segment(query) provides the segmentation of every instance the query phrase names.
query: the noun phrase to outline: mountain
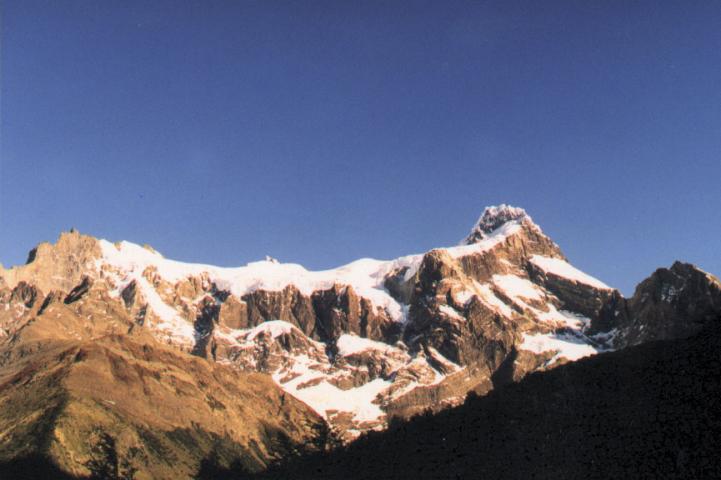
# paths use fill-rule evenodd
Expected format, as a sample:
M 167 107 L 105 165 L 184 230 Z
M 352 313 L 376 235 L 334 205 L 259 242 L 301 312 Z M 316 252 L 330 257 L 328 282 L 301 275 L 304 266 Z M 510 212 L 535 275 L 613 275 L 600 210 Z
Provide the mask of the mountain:
M 652 342 L 579 360 L 545 372 L 535 372 L 517 383 L 501 387 L 483 397 L 469 397 L 464 404 L 437 414 L 418 416 L 408 422 L 395 422 L 385 432 L 374 432 L 343 448 L 321 455 L 317 454 L 276 467 L 260 475 L 244 475 L 242 470 L 206 469 L 209 474 L 202 478 L 259 480 L 285 478 L 300 480 L 343 479 L 347 480 L 469 478 L 513 479 L 523 478 L 554 479 L 660 478 L 669 479 L 700 479 L 721 478 L 721 460 L 717 452 L 721 441 L 721 335 L 721 317 L 717 317 L 715 326 L 703 330 L 690 338 Z
M 269 258 L 234 269 L 170 261 L 151 248 L 126 242 L 112 243 L 72 231 L 31 251 L 26 264 L 0 272 L 0 462 L 19 462 L 26 458 L 44 458 L 72 475 L 188 477 L 206 461 L 221 467 L 240 462 L 244 471 L 260 471 L 278 460 L 309 454 L 351 441 L 366 432 L 385 429 L 390 421 L 463 404 L 469 392 L 482 396 L 535 372 L 550 370 L 581 358 L 654 340 L 686 338 L 716 323 L 721 306 L 721 282 L 691 265 L 678 263 L 659 270 L 641 284 L 631 299 L 575 268 L 523 209 L 503 205 L 486 209 L 460 245 L 387 261 L 363 259 L 335 269 L 315 272 Z M 98 439 L 100 448 L 89 447 L 86 438 Z

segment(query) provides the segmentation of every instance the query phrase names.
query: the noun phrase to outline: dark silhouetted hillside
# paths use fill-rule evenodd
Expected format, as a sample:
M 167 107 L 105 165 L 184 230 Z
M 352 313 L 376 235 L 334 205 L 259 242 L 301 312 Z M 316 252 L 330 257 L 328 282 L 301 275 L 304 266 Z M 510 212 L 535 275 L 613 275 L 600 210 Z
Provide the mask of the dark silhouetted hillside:
M 686 340 L 661 341 L 589 358 L 546 372 L 532 374 L 518 384 L 511 384 L 480 398 L 470 398 L 460 407 L 432 416 L 417 417 L 409 423 L 397 424 L 385 433 L 374 433 L 342 450 L 329 454 L 313 456 L 270 471 L 258 478 L 326 479 L 453 478 L 721 478 L 721 335 L 716 327 Z M 225 471 L 226 478 L 241 478 Z M 220 478 L 221 472 L 213 471 L 215 478 Z

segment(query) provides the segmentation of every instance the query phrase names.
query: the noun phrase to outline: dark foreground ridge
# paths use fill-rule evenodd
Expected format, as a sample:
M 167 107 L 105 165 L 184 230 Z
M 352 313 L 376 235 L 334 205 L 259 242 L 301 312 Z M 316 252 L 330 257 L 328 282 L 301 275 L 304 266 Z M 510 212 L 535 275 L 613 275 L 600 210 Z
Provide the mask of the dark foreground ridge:
M 652 342 L 620 351 L 598 355 L 543 372 L 531 374 L 519 383 L 506 385 L 483 397 L 469 397 L 463 405 L 434 415 L 421 415 L 407 422 L 393 424 L 387 432 L 370 434 L 349 446 L 334 452 L 309 456 L 255 475 L 247 474 L 240 465 L 230 470 L 217 467 L 212 458 L 203 461 L 197 479 L 360 479 L 401 478 L 429 479 L 446 478 L 549 478 L 721 478 L 721 459 L 717 453 L 721 441 L 721 331 L 717 324 L 688 339 Z M 1 479 L 74 478 L 64 474 L 43 457 L 18 460 L 0 465 Z
M 721 439 L 721 334 L 717 326 L 688 339 L 654 342 L 582 360 L 545 372 L 532 374 L 518 384 L 511 384 L 492 392 L 486 397 L 469 397 L 464 405 L 435 415 L 420 416 L 407 423 L 396 423 L 385 433 L 373 433 L 344 449 L 305 458 L 254 476 L 214 468 L 206 462 L 201 478 L 304 479 L 460 478 L 721 478 L 721 461 L 718 450 Z
M 66 473 L 60 469 L 50 460 L 43 456 L 35 455 L 20 459 L 16 459 L 6 462 L 0 463 L 0 478 L 4 479 L 21 480 L 37 480 L 42 479 L 65 480 L 80 480 L 80 477 L 75 477 Z

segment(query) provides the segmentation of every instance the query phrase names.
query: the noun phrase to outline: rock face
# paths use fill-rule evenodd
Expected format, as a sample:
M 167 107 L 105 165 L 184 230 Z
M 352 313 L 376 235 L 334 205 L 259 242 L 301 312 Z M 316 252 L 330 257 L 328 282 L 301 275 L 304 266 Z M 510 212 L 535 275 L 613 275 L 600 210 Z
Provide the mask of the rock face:
M 721 283 L 719 279 L 689 264 L 676 262 L 669 268 L 660 268 L 637 286 L 633 296 L 629 300 L 619 299 L 608 311 L 618 312 L 602 324 L 605 329 L 615 329 L 618 333 L 614 343 L 617 348 L 644 343 L 650 341 L 690 337 L 713 323 L 717 323 L 721 305 Z
M 92 271 L 94 261 L 102 255 L 97 240 L 91 237 L 79 234 L 76 230 L 67 233 L 63 233 L 55 244 L 42 243 L 30 251 L 26 265 L 7 269 L 0 268 L 0 275 L 8 284 L 13 286 L 22 281 L 33 285 L 43 291 L 58 289 L 67 292 L 79 284 L 83 277 L 88 271 Z
M 535 371 L 545 370 L 600 352 L 657 339 L 685 337 L 714 321 L 721 307 L 718 279 L 684 263 L 660 270 L 641 284 L 631 299 L 571 266 L 557 245 L 544 234 L 523 209 L 503 205 L 486 209 L 461 245 L 386 261 L 364 259 L 320 273 L 270 259 L 231 269 L 171 261 L 151 249 L 124 242 L 114 244 L 75 232 L 63 234 L 55 245 L 43 244 L 32 252 L 27 265 L 0 271 L 0 381 L 14 386 L 0 396 L 13 413 L 0 418 L 0 432 L 14 424 L 17 415 L 45 419 L 42 404 L 25 408 L 16 403 L 29 391 L 12 379 L 31 375 L 57 375 L 57 397 L 77 399 L 58 403 L 47 423 L 3 438 L 12 440 L 0 445 L 0 461 L 32 454 L 48 455 L 66 471 L 87 474 L 98 459 L 65 437 L 90 435 L 97 424 L 109 449 L 132 468 L 156 478 L 166 477 L 154 441 L 180 456 L 196 446 L 182 470 L 189 476 L 205 455 L 219 455 L 225 463 L 244 457 L 247 469 L 259 469 L 280 456 L 294 454 L 352 440 L 363 432 L 385 428 L 392 417 L 403 417 L 460 404 L 471 391 L 481 395 Z M 57 415 L 74 419 L 87 410 L 81 431 L 64 433 L 75 420 L 58 424 Z M 153 423 L 172 405 L 179 422 Z M 251 420 L 240 426 L 248 402 L 259 405 Z M 136 432 L 152 427 L 165 435 L 160 441 Z M 111 392 L 118 389 L 134 392 L 132 398 L 113 398 Z M 234 447 L 230 451 L 214 447 L 222 438 Z M 149 414 L 140 427 L 132 418 Z M 93 383 L 72 380 L 98 377 Z M 140 448 L 140 457 L 128 457 Z M 29 450 L 17 445 L 37 445 Z
M 500 227 L 509 222 L 531 221 L 524 209 L 503 204 L 503 205 L 487 207 L 482 214 L 469 234 L 461 243 L 461 245 L 466 245 L 479 242 L 487 237 Z

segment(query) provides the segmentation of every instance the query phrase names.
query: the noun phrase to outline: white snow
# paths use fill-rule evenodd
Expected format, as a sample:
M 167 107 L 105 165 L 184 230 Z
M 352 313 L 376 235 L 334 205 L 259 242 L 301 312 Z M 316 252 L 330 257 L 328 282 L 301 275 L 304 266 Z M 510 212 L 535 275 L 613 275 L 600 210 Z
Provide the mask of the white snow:
M 443 365 L 448 371 L 452 372 L 456 372 L 462 369 L 465 369 L 467 367 L 461 367 L 457 364 L 448 359 L 432 346 L 427 346 L 427 350 L 430 356 L 437 362 Z M 440 374 L 437 370 L 436 372 Z
M 455 293 L 455 300 L 465 305 L 476 295 L 475 293 L 469 290 L 463 290 Z
M 145 269 L 140 267 L 132 260 L 128 260 L 120 273 L 113 273 L 114 281 L 117 287 L 109 291 L 111 296 L 118 297 L 123 289 L 134 280 L 138 288 L 150 308 L 160 321 L 154 325 L 155 329 L 159 336 L 187 346 L 195 345 L 196 333 L 192 324 L 182 317 L 178 311 L 165 303 L 155 289 L 142 274 Z M 140 247 L 145 253 L 151 253 Z
M 503 242 L 506 238 L 519 232 L 522 228 L 520 223 L 511 221 L 504 224 L 487 235 L 481 240 L 472 244 L 446 248 L 445 250 L 454 258 L 458 258 L 487 251 L 499 244 Z
M 488 284 L 480 284 L 475 281 L 475 286 L 479 293 L 482 300 L 488 305 L 494 308 L 507 318 L 513 317 L 513 310 L 495 295 Z
M 396 351 L 401 354 L 401 350 L 382 342 L 375 341 L 349 334 L 343 334 L 337 339 L 336 344 L 338 350 L 338 354 L 342 356 L 346 356 L 369 350 L 374 350 L 386 353 Z
M 539 320 L 543 322 L 550 323 L 560 324 L 560 326 L 570 328 L 580 332 L 587 328 L 590 324 L 590 319 L 580 314 L 579 314 L 565 310 L 558 310 L 552 303 L 548 302 L 546 305 L 550 311 L 544 312 L 532 307 L 527 307 L 533 310 Z
M 274 339 L 284 334 L 289 334 L 292 330 L 296 329 L 293 325 L 288 322 L 280 320 L 270 320 L 262 323 L 248 331 L 246 338 L 246 340 L 253 340 L 262 333 L 268 333 Z
M 404 279 L 408 280 L 416 274 L 424 254 L 411 255 L 388 261 L 361 259 L 337 268 L 323 271 L 309 271 L 300 265 L 291 263 L 281 263 L 270 257 L 264 261 L 252 262 L 243 267 L 227 268 L 169 260 L 154 250 L 125 241 L 114 244 L 105 240 L 100 240 L 102 255 L 100 263 L 109 265 L 118 270 L 123 278 L 139 279 L 148 267 L 153 267 L 161 278 L 172 284 L 189 277 L 205 274 L 220 289 L 228 290 L 238 298 L 255 290 L 280 291 L 292 285 L 305 295 L 310 295 L 313 291 L 329 289 L 336 285 L 349 285 L 361 296 L 370 300 L 375 307 L 384 308 L 394 321 L 402 322 L 406 319 L 404 306 L 392 298 L 384 286 L 386 276 L 393 271 L 406 268 Z M 514 220 L 505 223 L 477 243 L 444 249 L 454 258 L 483 252 L 491 249 L 521 229 L 520 221 Z M 169 307 L 161 302 L 150 306 L 156 313 L 169 321 L 176 318 Z M 143 290 L 151 301 L 152 287 L 146 282 Z M 160 298 L 156 295 L 153 300 Z
M 333 416 L 335 411 L 352 413 L 354 421 L 359 423 L 379 421 L 385 414 L 378 404 L 372 402 L 394 383 L 390 380 L 375 379 L 360 386 L 346 390 L 340 389 L 328 381 L 343 371 L 334 371 L 325 353 L 325 344 L 308 339 L 317 350 L 313 359 L 307 353 L 297 354 L 289 354 L 290 367 L 281 367 L 271 375 L 274 381 L 286 392 L 307 404 L 320 415 L 327 419 Z M 269 333 L 274 339 L 297 328 L 288 322 L 273 319 L 250 329 L 227 330 L 223 328 L 214 330 L 216 337 L 242 348 L 252 347 L 256 338 L 263 332 Z M 339 355 L 344 356 L 368 350 L 374 350 L 393 355 L 398 361 L 398 368 L 413 361 L 405 351 L 387 344 L 344 333 L 337 341 Z M 318 382 L 314 385 L 303 385 L 312 381 Z M 294 377 L 287 381 L 283 380 L 289 377 Z
M 542 293 L 535 284 L 524 278 L 519 277 L 515 275 L 497 275 L 492 276 L 492 282 L 509 296 L 516 298 L 520 297 L 532 300 L 542 300 L 543 296 Z
M 324 352 L 326 347 L 325 343 L 320 342 L 304 335 L 302 331 L 292 324 L 286 321 L 280 320 L 269 320 L 249 329 L 232 329 L 222 326 L 216 327 L 213 331 L 213 335 L 235 346 L 244 347 L 249 347 L 255 345 L 257 338 L 262 334 L 267 334 L 274 340 L 280 336 L 294 331 L 321 352 Z
M 466 245 L 487 238 L 496 229 L 502 225 L 515 224 L 519 225 L 524 222 L 540 231 L 537 225 L 534 224 L 530 216 L 526 213 L 524 209 L 504 204 L 497 206 L 492 206 L 486 207 L 466 238 L 461 241 L 460 245 Z
M 577 269 L 565 261 L 557 258 L 546 257 L 539 255 L 534 255 L 529 259 L 533 264 L 546 272 L 571 280 L 600 289 L 609 290 L 612 288 L 599 280 Z
M 460 313 L 450 306 L 448 305 L 440 305 L 439 310 L 448 317 L 459 321 L 465 321 L 465 317 L 463 317 Z
M 156 329 L 183 343 L 191 345 L 195 343 L 195 330 L 192 324 L 180 316 L 176 310 L 165 303 L 163 301 L 156 291 L 142 275 L 136 275 L 135 279 L 148 304 L 154 313 L 159 317 L 161 321 L 155 325 Z
M 679 290 L 672 285 L 664 284 L 661 290 L 661 299 L 663 302 L 670 303 L 674 301 L 674 300 L 680 292 Z
M 273 374 L 273 378 L 284 390 L 313 408 L 317 413 L 325 418 L 332 416 L 333 411 L 352 413 L 355 421 L 360 422 L 374 421 L 385 415 L 377 403 L 372 403 L 375 398 L 390 386 L 391 382 L 378 378 L 359 387 L 346 390 L 342 390 L 326 381 L 322 374 L 309 368 L 313 362 L 307 356 L 296 356 L 291 372 L 301 374 L 286 383 L 280 382 L 289 372 L 281 371 Z M 301 388 L 297 388 L 302 384 L 318 378 L 323 378 L 317 385 Z
M 324 344 L 310 340 L 321 355 L 314 358 L 305 353 L 289 355 L 290 367 L 282 367 L 271 374 L 274 381 L 286 392 L 307 404 L 320 415 L 327 419 L 337 412 L 350 412 L 356 423 L 379 421 L 385 414 L 377 403 L 373 403 L 377 396 L 393 385 L 393 380 L 375 379 L 360 386 L 346 390 L 338 388 L 329 381 L 338 371 L 334 372 L 328 360 L 324 355 Z M 426 360 L 420 357 L 412 358 L 404 351 L 394 346 L 349 334 L 343 334 L 337 340 L 338 352 L 341 356 L 345 356 L 369 350 L 381 351 L 385 354 L 393 354 L 393 358 L 398 360 L 397 368 Z M 275 338 L 296 328 L 288 322 L 277 320 L 265 322 L 251 329 L 233 330 L 217 329 L 213 332 L 217 337 L 243 348 L 253 346 L 251 342 L 263 332 L 268 332 Z M 450 362 L 434 351 L 437 356 L 437 360 L 447 364 L 448 369 L 458 370 L 458 366 Z M 436 377 L 431 385 L 441 381 L 446 377 L 435 371 Z M 314 385 L 309 386 L 303 385 L 312 381 L 318 382 Z M 287 377 L 294 377 L 284 382 Z
M 522 343 L 518 349 L 529 351 L 538 354 L 550 351 L 557 351 L 556 355 L 549 361 L 549 364 L 554 362 L 562 356 L 572 361 L 599 353 L 596 349 L 590 345 L 584 343 L 582 339 L 570 334 L 556 333 L 547 333 L 534 335 L 524 334 Z
M 305 403 L 320 415 L 327 419 L 333 415 L 333 411 L 350 412 L 356 422 L 376 421 L 385 415 L 378 404 L 372 403 L 377 396 L 393 384 L 393 382 L 376 379 L 359 387 L 343 390 L 328 382 L 329 376 L 327 372 L 330 365 L 324 360 L 312 359 L 306 353 L 288 356 L 292 363 L 290 368 L 281 367 L 271 375 L 274 381 L 286 392 Z M 253 345 L 253 341 L 265 331 L 274 339 L 297 328 L 287 322 L 279 320 L 271 320 L 263 323 L 251 329 L 233 330 L 229 333 L 216 331 L 216 336 L 244 348 Z M 338 339 L 339 353 L 345 355 L 368 349 L 385 350 L 398 350 L 387 344 L 349 335 L 343 335 Z M 310 340 L 320 351 L 324 351 L 324 344 Z M 319 381 L 314 385 L 308 386 L 302 385 L 311 381 Z M 283 381 L 287 376 L 296 376 L 288 381 Z
M 371 259 L 361 259 L 336 269 L 321 271 L 309 271 L 300 265 L 289 263 L 280 263 L 275 260 L 253 262 L 243 267 L 226 268 L 200 264 L 185 263 L 166 259 L 158 253 L 129 242 L 120 242 L 117 246 L 105 240 L 101 240 L 100 244 L 103 257 L 102 261 L 124 272 L 140 274 L 148 267 L 155 267 L 160 277 L 169 282 L 174 283 L 190 276 L 197 276 L 205 273 L 219 288 L 228 290 L 234 295 L 239 297 L 256 290 L 280 291 L 293 284 L 302 294 L 309 295 L 314 291 L 332 288 L 335 284 L 352 286 L 357 294 L 370 300 L 377 307 L 385 308 L 395 321 L 403 321 L 403 310 L 400 304 L 393 299 L 383 287 L 386 275 L 397 269 L 407 267 L 406 277 L 410 278 L 416 271 L 422 259 L 422 255 L 412 255 L 389 261 L 382 261 Z
M 196 333 L 192 324 L 181 316 L 180 312 L 165 303 L 153 286 L 142 274 L 152 267 L 162 279 L 172 284 L 187 278 L 204 275 L 219 288 L 239 298 L 256 290 L 279 291 L 292 285 L 305 295 L 337 285 L 352 287 L 358 295 L 370 300 L 375 307 L 384 308 L 395 321 L 402 322 L 406 319 L 408 306 L 395 301 L 384 287 L 385 278 L 392 272 L 405 268 L 404 280 L 410 280 L 419 268 L 424 255 L 411 255 L 388 261 L 362 259 L 334 269 L 312 272 L 297 264 L 280 262 L 271 258 L 235 268 L 227 268 L 168 260 L 155 251 L 127 242 L 116 244 L 100 240 L 102 255 L 98 266 L 110 266 L 108 275 L 117 280 L 116 296 L 130 282 L 135 280 L 150 308 L 161 321 L 156 326 L 161 333 L 183 343 L 194 343 Z M 389 380 L 376 379 L 359 387 L 343 390 L 329 382 L 330 362 L 325 358 L 325 345 L 309 340 L 320 350 L 314 361 L 307 355 L 292 355 L 292 367 L 284 367 L 272 374 L 274 381 L 290 394 L 304 402 L 324 417 L 333 416 L 333 411 L 351 412 L 356 422 L 376 421 L 385 415 L 379 405 L 372 402 L 393 383 Z M 467 303 L 474 295 L 506 317 L 513 317 L 514 311 L 495 294 L 493 288 L 497 288 L 520 304 L 535 311 L 539 320 L 577 329 L 576 333 L 525 335 L 521 348 L 535 352 L 556 351 L 553 361 L 563 357 L 573 360 L 596 353 L 596 349 L 583 342 L 582 330 L 587 319 L 557 309 L 549 303 L 549 312 L 543 312 L 527 305 L 523 300 L 546 300 L 546 293 L 527 279 L 516 275 L 493 275 L 493 285 L 476 283 L 455 295 L 461 303 Z M 512 219 L 484 235 L 475 243 L 444 249 L 454 258 L 486 252 L 520 231 L 527 216 Z M 215 335 L 242 348 L 250 348 L 261 332 L 274 338 L 289 333 L 296 327 L 280 319 L 261 323 L 256 328 L 240 330 L 216 329 Z M 411 359 L 401 348 L 344 333 L 336 342 L 340 357 L 371 350 L 407 358 L 401 362 L 422 361 L 418 358 Z M 545 271 L 600 288 L 609 288 L 597 280 L 577 270 L 564 261 L 535 255 L 530 261 Z M 429 355 L 453 372 L 461 368 L 430 347 Z M 440 305 L 442 314 L 460 321 L 465 318 L 449 305 Z M 435 383 L 446 377 L 436 371 Z M 303 387 L 308 381 L 318 381 L 316 385 Z M 297 376 L 285 383 L 281 381 L 293 375 Z M 520 213 L 510 212 L 511 217 Z

